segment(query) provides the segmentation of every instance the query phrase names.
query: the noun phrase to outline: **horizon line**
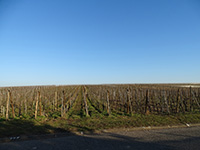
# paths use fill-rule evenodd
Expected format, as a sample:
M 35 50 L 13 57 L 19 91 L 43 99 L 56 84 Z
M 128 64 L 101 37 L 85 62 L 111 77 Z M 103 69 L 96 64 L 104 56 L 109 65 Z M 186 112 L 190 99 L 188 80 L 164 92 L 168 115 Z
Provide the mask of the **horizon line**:
M 76 86 L 91 85 L 149 85 L 147 84 L 152 85 L 156 84 L 159 85 L 179 85 L 179 84 L 183 85 L 187 85 L 189 84 L 193 85 L 197 84 L 196 85 L 200 84 L 200 83 L 195 82 L 194 84 L 194 82 L 188 83 L 183 82 L 183 83 L 174 82 L 164 83 L 159 82 L 155 83 L 108 83 L 92 84 L 46 84 L 48 85 L 43 84 L 39 85 L 40 84 L 36 85 L 22 85 L 6 86 L 0 86 L 0 88 L 4 88 L 19 87 L 38 87 L 53 86 Z

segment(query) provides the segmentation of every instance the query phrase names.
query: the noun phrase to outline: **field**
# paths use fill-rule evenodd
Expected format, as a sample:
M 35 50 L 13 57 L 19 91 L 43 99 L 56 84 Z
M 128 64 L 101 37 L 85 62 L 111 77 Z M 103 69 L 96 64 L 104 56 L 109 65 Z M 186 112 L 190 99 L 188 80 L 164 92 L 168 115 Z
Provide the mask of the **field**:
M 41 86 L 19 87 L 5 87 L 0 88 L 0 137 L 11 136 L 25 134 L 38 134 L 63 132 L 86 131 L 88 132 L 110 128 L 132 127 L 145 126 L 156 126 L 193 123 L 200 123 L 200 85 L 196 84 L 189 85 L 185 84 L 126 84 L 114 85 L 88 85 L 66 86 Z

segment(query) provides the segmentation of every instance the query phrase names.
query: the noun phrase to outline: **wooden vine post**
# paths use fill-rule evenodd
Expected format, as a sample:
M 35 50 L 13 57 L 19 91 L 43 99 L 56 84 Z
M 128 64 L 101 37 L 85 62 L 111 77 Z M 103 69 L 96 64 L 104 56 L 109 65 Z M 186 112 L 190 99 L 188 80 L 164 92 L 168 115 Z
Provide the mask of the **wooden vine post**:
M 193 111 L 193 102 L 192 91 L 192 87 L 190 85 L 190 111 Z
M 200 88 L 198 88 L 198 102 L 200 102 Z
M 12 98 L 11 91 L 9 92 L 10 98 L 10 99 L 12 110 L 12 117 L 15 118 L 15 114 L 13 101 Z
M 161 109 L 161 113 L 165 113 L 165 101 L 164 94 L 165 96 L 164 91 L 165 93 L 164 89 L 161 89 L 160 92 L 160 103 Z
M 61 117 L 65 116 L 64 115 L 64 101 L 65 95 L 64 97 L 65 94 L 63 89 L 63 95 L 61 103 Z
M 179 113 L 180 105 L 180 92 L 179 88 L 177 92 L 177 96 L 176 109 L 176 113 Z
M 42 106 L 41 97 L 41 93 L 39 91 L 39 115 L 42 116 Z
M 138 102 L 138 97 L 137 99 L 138 95 L 137 97 L 138 91 L 137 93 L 137 88 L 135 88 L 135 102 L 137 106 L 137 111 L 136 109 L 137 112 L 140 111 L 139 103 Z
M 179 95 L 180 93 L 180 106 L 181 110 L 179 111 L 184 112 L 185 112 L 183 98 L 183 90 L 180 90 Z
M 67 106 L 65 104 L 66 100 L 65 93 L 63 90 L 63 113 L 64 111 L 63 117 L 66 113 L 67 109 L 66 108 Z
M 131 116 L 133 112 L 132 108 L 131 99 L 130 93 L 131 94 L 129 89 L 127 89 L 127 100 L 129 105 L 128 106 L 128 110 L 130 110 Z M 129 113 L 129 112 L 128 111 L 128 113 Z
M 114 89 L 113 94 L 114 106 L 115 109 L 117 109 L 117 104 L 116 95 L 116 91 Z
M 119 92 L 119 105 L 120 103 L 119 108 L 120 106 L 119 110 L 122 111 L 123 110 L 122 105 L 122 95 L 120 89 Z
M 149 90 L 147 88 L 146 92 L 146 96 L 145 107 L 145 114 L 149 114 Z
M 24 108 L 25 114 L 27 114 L 27 98 L 25 96 L 24 105 L 25 105 Z
M 27 102 L 28 96 L 27 98 L 25 93 L 24 100 L 24 113 L 27 114 Z
M 164 102 L 165 104 L 167 109 L 167 113 L 170 114 L 168 103 L 166 95 L 166 91 L 164 91 L 163 96 Z
M 110 105 L 109 99 L 110 95 L 108 89 L 107 92 L 107 112 L 109 116 L 111 114 Z
M 199 90 L 198 88 L 198 93 L 195 99 L 195 101 L 198 107 L 199 110 L 200 107 L 200 103 L 199 105 L 198 99 L 200 98 L 199 94 Z
M 18 107 L 19 113 L 18 111 L 18 116 L 21 116 L 21 113 L 22 103 L 21 99 L 20 94 L 18 94 L 19 102 L 17 105 Z
M 83 90 L 84 90 L 83 96 L 84 94 L 84 101 L 86 114 L 87 118 L 89 115 L 88 111 L 87 98 L 87 91 L 85 86 Z
M 57 111 L 57 105 L 58 107 L 57 103 L 57 99 L 58 95 L 56 90 L 55 95 L 55 104 L 54 102 L 55 107 L 54 105 L 55 111 Z
M 38 105 L 40 94 L 39 90 L 37 93 L 36 103 L 35 108 L 35 120 L 37 117 Z
M 6 109 L 6 120 L 10 119 L 9 118 L 9 109 L 10 95 L 10 90 L 8 90 L 7 95 Z
M 170 88 L 168 98 L 168 106 L 170 114 L 172 112 L 173 112 L 172 99 L 172 93 Z
M 70 98 L 69 103 L 69 108 L 73 107 L 72 106 L 72 98 L 73 94 Z

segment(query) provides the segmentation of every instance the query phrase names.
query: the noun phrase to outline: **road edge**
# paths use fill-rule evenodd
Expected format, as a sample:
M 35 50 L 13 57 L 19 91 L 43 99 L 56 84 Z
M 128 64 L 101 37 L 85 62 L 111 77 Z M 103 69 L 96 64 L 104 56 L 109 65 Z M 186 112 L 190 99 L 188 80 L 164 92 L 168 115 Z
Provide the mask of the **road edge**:
M 200 123 L 197 123 L 193 124 L 183 124 L 177 125 L 159 126 L 153 126 L 141 127 L 123 128 L 117 128 L 109 129 L 97 130 L 93 132 L 82 132 L 84 131 L 76 132 L 58 133 L 54 134 L 50 134 L 34 135 L 23 135 L 14 137 L 10 137 L 0 138 L 0 143 L 15 142 L 19 141 L 32 140 L 38 140 L 52 138 L 56 138 L 68 136 L 81 136 L 95 134 L 111 133 L 118 132 L 124 132 L 144 130 L 160 130 L 165 129 L 182 128 L 188 128 L 200 126 Z

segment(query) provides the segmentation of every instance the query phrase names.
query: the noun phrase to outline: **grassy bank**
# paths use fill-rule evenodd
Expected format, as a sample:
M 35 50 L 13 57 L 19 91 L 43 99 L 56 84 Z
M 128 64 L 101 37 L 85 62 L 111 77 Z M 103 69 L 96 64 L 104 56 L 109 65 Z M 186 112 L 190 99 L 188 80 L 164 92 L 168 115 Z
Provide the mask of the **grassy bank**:
M 0 137 L 6 137 L 23 135 L 44 134 L 64 132 L 87 131 L 91 132 L 104 129 L 121 128 L 141 127 L 146 126 L 156 126 L 177 125 L 189 123 L 200 123 L 200 113 L 198 112 L 196 113 L 191 113 L 171 115 L 154 115 L 152 114 L 148 115 L 134 114 L 131 116 L 122 115 L 118 116 L 117 115 L 105 116 L 101 115 L 97 116 L 77 118 L 64 118 L 48 119 L 44 117 L 37 118 L 37 121 L 33 118 L 25 119 L 21 119 L 17 118 L 8 120 L 2 119 L 0 121 Z

